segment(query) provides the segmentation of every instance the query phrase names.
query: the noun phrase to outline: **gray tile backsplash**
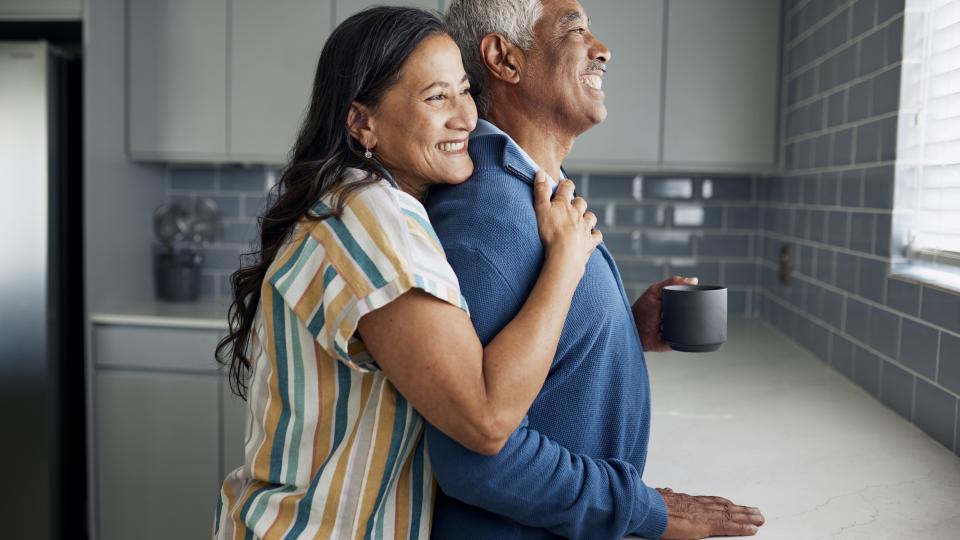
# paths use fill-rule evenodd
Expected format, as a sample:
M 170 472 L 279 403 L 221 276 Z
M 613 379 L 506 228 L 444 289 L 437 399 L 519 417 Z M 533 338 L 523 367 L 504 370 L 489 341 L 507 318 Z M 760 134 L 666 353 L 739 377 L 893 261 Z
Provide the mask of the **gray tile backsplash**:
M 903 25 L 903 0 L 784 0 L 782 155 L 784 174 L 769 178 L 723 175 L 647 175 L 640 171 L 615 174 L 570 171 L 599 220 L 608 247 L 616 257 L 628 294 L 637 296 L 651 283 L 678 274 L 699 276 L 702 281 L 728 285 L 730 313 L 761 317 L 955 452 L 960 420 L 957 415 L 960 392 L 960 296 L 888 276 Z M 228 296 L 228 277 L 255 240 L 257 218 L 266 204 L 265 189 L 276 177 L 276 171 L 260 166 L 168 169 L 169 200 L 210 197 L 217 201 L 225 215 L 225 235 L 208 252 L 204 269 L 204 293 Z M 795 265 L 792 285 L 782 286 L 776 274 L 782 245 L 793 245 Z
M 758 241 L 761 293 L 758 297 L 758 314 L 954 452 L 960 453 L 955 440 L 960 427 L 957 411 L 960 392 L 960 295 L 889 276 L 891 234 L 901 70 L 904 0 L 785 0 L 784 5 L 785 27 L 781 145 L 785 175 L 767 180 L 761 204 L 761 222 Z M 777 279 L 777 258 L 782 244 L 792 244 L 798 256 L 792 286 L 782 286 Z M 823 347 L 810 336 L 829 333 L 829 347 Z

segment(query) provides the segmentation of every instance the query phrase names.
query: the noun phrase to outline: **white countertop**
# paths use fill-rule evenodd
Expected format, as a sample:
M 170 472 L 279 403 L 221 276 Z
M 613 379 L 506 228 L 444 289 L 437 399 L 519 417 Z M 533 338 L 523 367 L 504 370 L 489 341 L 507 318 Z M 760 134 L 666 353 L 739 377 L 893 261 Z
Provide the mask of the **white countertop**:
M 731 320 L 729 341 L 717 353 L 699 354 L 672 353 L 647 355 L 653 399 L 651 441 L 644 479 L 648 485 L 698 495 L 720 495 L 740 504 L 759 507 L 767 520 L 755 539 L 960 539 L 960 459 L 842 376 L 774 330 L 757 321 Z
M 179 303 L 157 301 L 145 302 L 107 311 L 90 313 L 90 320 L 95 324 L 146 326 L 223 330 L 227 329 L 227 313 L 229 305 L 227 300 L 200 299 L 196 302 L 185 302 Z

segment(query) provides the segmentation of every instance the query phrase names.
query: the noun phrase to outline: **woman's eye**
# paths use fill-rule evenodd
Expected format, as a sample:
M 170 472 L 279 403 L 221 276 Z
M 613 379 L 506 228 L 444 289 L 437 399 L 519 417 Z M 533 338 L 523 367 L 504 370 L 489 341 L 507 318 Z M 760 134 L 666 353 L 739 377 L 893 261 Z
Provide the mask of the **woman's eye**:
M 468 87 L 463 89 L 462 89 L 460 93 L 461 95 L 465 95 L 470 93 L 470 88 Z
M 431 96 L 426 100 L 429 101 L 440 101 L 445 100 L 446 96 L 442 94 L 439 94 Z

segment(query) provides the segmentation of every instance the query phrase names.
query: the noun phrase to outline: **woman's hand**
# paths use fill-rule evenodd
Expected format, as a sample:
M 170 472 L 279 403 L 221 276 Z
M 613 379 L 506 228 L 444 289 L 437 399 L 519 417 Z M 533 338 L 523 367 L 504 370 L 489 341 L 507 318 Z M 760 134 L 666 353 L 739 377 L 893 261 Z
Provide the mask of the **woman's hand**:
M 538 170 L 534 184 L 534 204 L 538 222 L 540 236 L 544 246 L 546 260 L 556 258 L 578 272 L 577 277 L 582 276 L 587 261 L 594 250 L 602 241 L 602 233 L 594 230 L 597 222 L 596 216 L 588 210 L 586 201 L 579 197 L 574 198 L 574 183 L 569 180 L 562 180 L 552 199 L 546 173 Z

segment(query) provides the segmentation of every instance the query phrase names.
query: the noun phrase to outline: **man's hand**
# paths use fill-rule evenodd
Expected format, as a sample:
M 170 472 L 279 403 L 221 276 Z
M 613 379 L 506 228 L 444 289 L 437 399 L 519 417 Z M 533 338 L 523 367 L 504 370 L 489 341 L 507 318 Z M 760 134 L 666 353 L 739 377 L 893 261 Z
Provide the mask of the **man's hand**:
M 730 501 L 721 497 L 703 496 L 692 496 L 674 492 L 668 488 L 658 488 L 666 503 L 669 515 L 667 529 L 661 537 L 662 540 L 694 540 L 714 536 L 753 536 L 765 521 L 758 508 L 735 505 Z
M 662 352 L 671 350 L 670 346 L 662 340 L 661 329 L 662 315 L 661 311 L 663 287 L 671 285 L 698 285 L 698 279 L 678 276 L 674 276 L 667 280 L 650 286 L 638 299 L 633 305 L 632 309 L 644 351 L 649 352 Z

